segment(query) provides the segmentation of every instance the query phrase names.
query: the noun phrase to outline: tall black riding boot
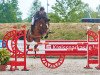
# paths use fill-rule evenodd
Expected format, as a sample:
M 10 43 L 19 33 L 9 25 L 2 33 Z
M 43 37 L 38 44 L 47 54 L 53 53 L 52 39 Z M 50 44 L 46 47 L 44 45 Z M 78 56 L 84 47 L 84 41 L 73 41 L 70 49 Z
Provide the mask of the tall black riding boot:
M 31 25 L 31 32 L 33 32 L 35 25 Z

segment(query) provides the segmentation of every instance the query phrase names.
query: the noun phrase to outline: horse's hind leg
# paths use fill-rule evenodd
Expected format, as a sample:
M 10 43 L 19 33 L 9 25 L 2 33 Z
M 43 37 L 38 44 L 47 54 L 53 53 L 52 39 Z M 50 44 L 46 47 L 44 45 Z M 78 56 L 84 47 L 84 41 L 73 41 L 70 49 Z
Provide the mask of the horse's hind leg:
M 39 51 L 39 50 L 38 47 L 37 49 L 38 45 L 37 43 L 34 47 L 34 51 Z M 38 43 L 39 41 L 40 43 L 40 38 L 37 38 L 33 40 Z
M 39 51 L 39 49 L 37 47 L 39 46 L 37 45 L 34 46 L 34 51 Z
M 39 51 L 38 47 L 37 49 L 38 45 L 35 45 L 34 48 L 35 55 L 34 58 L 36 58 L 36 51 Z
M 28 53 L 29 47 L 29 45 L 27 45 L 27 52 L 25 53 Z
M 27 49 L 29 49 L 29 45 L 27 45 Z

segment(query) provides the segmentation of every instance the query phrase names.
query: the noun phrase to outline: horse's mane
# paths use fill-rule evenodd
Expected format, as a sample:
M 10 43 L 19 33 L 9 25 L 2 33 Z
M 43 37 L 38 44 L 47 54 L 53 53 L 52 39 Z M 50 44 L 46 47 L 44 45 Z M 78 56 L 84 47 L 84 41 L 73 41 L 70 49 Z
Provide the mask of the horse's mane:
M 40 17 L 35 21 L 45 20 L 43 21 L 47 22 L 47 18 L 45 17 Z

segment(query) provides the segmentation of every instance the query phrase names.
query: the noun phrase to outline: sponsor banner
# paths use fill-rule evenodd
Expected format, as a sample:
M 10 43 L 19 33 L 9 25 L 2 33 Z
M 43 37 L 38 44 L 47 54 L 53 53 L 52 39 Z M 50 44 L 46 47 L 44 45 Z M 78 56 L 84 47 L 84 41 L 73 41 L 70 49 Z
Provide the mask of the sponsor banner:
M 2 48 L 2 40 L 0 40 L 0 48 Z

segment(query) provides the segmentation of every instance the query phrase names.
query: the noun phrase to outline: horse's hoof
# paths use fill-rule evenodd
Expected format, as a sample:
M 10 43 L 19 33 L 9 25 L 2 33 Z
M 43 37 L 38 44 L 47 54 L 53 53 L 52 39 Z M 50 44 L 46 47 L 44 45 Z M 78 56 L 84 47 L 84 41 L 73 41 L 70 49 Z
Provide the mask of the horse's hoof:
M 46 39 L 49 37 L 47 36 L 43 37 Z
M 46 42 L 43 44 L 47 45 L 50 43 Z
M 28 51 L 33 51 L 33 49 L 28 49 Z

